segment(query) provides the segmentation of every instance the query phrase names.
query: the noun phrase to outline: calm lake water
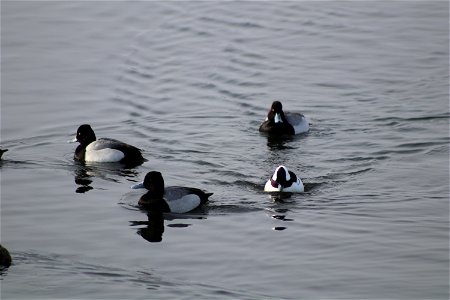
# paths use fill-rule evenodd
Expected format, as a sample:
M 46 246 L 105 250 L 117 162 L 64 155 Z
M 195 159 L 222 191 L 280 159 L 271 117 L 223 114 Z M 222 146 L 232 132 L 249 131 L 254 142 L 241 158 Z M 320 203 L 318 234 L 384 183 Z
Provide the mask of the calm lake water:
M 0 165 L 1 183 L 1 242 L 13 255 L 13 266 L 0 274 L 2 299 L 449 299 L 449 5 L 447 1 L 221 2 L 163 2 L 1 1 L 1 147 L 9 149 Z M 140 192 L 129 189 L 151 170 L 162 171 L 167 185 L 196 186 L 214 193 L 208 206 L 183 216 L 166 215 L 161 243 L 148 242 L 154 228 L 146 213 L 136 207 Z M 115 165 L 81 165 L 72 160 L 75 144 L 66 143 L 82 123 L 90 123 L 98 136 L 116 138 L 142 148 L 148 161 L 132 170 Z M 312 130 L 307 134 L 277 141 L 257 132 L 273 100 L 282 100 L 286 111 L 301 111 L 309 118 Z M 285 164 L 303 179 L 307 192 L 276 201 L 262 191 L 265 182 L 278 164 Z

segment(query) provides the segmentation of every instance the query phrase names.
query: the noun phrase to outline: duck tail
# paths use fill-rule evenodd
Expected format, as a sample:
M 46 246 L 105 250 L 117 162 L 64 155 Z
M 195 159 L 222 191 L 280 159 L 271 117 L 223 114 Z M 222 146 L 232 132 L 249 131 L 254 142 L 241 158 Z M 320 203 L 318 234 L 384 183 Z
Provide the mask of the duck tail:
M 206 203 L 209 199 L 208 198 L 214 194 L 212 193 L 210 193 L 204 192 L 202 196 L 201 198 L 200 196 L 201 202 L 202 204 Z

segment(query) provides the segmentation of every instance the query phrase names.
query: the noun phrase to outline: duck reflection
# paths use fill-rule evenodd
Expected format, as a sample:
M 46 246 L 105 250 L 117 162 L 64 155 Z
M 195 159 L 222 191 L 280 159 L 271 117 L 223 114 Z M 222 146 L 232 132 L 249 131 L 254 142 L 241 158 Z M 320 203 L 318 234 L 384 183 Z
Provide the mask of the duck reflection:
M 108 181 L 119 182 L 119 181 L 116 177 L 122 177 L 133 178 L 138 176 L 137 171 L 126 165 L 119 163 L 106 163 L 100 164 L 92 163 L 88 163 L 76 161 L 74 165 L 75 168 L 74 173 L 74 180 L 77 185 L 75 192 L 78 193 L 85 193 L 93 189 L 92 185 L 93 181 L 93 178 L 100 178 Z
M 281 136 L 267 135 L 267 144 L 268 148 L 272 151 L 275 151 L 289 149 L 294 149 L 294 147 L 288 145 L 294 140 L 294 136 L 285 135 Z
M 142 222 L 132 222 L 132 225 L 146 225 L 146 227 L 140 228 L 137 231 L 137 233 L 149 242 L 161 242 L 164 231 L 164 216 L 162 211 L 153 210 L 147 212 L 148 221 Z
M 91 185 L 93 181 L 90 178 L 92 177 L 89 172 L 86 168 L 76 168 L 75 173 L 75 182 L 78 186 L 75 191 L 77 193 L 85 193 L 94 188 Z
M 140 208 L 145 211 L 147 216 L 147 221 L 130 221 L 130 226 L 146 226 L 137 229 L 137 233 L 143 238 L 149 242 L 155 243 L 156 242 L 161 242 L 163 238 L 163 234 L 166 226 L 173 228 L 185 228 L 191 226 L 191 224 L 184 222 L 179 222 L 173 223 L 174 220 L 201 219 L 206 219 L 203 215 L 206 212 L 202 209 L 201 211 L 202 215 L 193 214 L 183 215 L 168 212 L 164 212 L 159 208 L 152 207 L 154 208 L 149 210 Z M 167 220 L 171 224 L 166 224 Z

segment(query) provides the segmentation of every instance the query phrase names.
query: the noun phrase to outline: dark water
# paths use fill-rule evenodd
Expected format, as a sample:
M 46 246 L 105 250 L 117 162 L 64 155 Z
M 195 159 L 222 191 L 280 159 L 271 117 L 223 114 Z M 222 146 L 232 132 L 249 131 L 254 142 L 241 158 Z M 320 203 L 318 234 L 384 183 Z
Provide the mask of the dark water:
M 10 148 L 1 164 L 1 243 L 10 250 L 15 264 L 1 275 L 1 299 L 353 299 L 449 299 L 449 58 L 448 2 L 427 1 L 363 2 L 346 1 L 324 2 L 46 2 L 1 2 L 1 147 Z M 166 216 L 161 243 L 151 243 L 147 240 L 154 229 L 146 214 L 135 207 L 139 195 L 128 188 L 151 170 L 161 170 L 168 185 L 189 185 L 215 192 L 208 206 L 181 217 Z M 129 171 L 113 165 L 79 165 L 71 160 L 76 145 L 66 143 L 81 123 L 90 123 L 99 137 L 113 137 L 143 148 L 147 163 Z M 288 111 L 301 111 L 311 119 L 310 133 L 279 141 L 270 139 L 256 131 L 274 99 L 281 100 Z M 275 202 L 262 191 L 265 181 L 278 164 L 285 164 L 304 180 L 308 192 Z

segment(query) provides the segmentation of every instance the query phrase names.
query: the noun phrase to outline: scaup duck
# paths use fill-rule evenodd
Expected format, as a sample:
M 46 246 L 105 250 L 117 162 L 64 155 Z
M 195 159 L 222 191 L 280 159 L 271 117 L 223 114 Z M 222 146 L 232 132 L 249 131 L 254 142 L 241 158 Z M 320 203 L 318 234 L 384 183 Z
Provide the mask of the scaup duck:
M 281 192 L 300 193 L 304 192 L 304 187 L 302 181 L 296 175 L 296 174 L 288 170 L 285 166 L 282 165 L 277 167 L 272 176 L 266 183 L 264 189 L 265 192 Z
M 146 209 L 165 212 L 178 213 L 185 213 L 194 209 L 207 202 L 209 197 L 214 193 L 207 193 L 197 188 L 176 186 L 164 187 L 164 180 L 161 173 L 156 171 L 147 172 L 143 183 L 134 186 L 131 188 L 138 188 L 145 187 L 148 191 L 139 200 L 138 205 Z
M 259 131 L 271 134 L 276 134 L 281 135 L 285 134 L 292 135 L 303 133 L 309 131 L 309 124 L 305 116 L 301 113 L 285 112 L 283 111 L 281 101 L 274 101 L 269 111 L 266 119 L 260 126 Z
M 78 142 L 81 144 L 75 149 L 74 159 L 81 161 L 92 162 L 118 162 L 131 165 L 137 165 L 142 164 L 145 160 L 142 155 L 140 149 L 120 141 L 108 138 L 101 138 L 97 140 L 94 132 L 90 125 L 84 124 L 78 127 L 76 136 L 73 142 Z

